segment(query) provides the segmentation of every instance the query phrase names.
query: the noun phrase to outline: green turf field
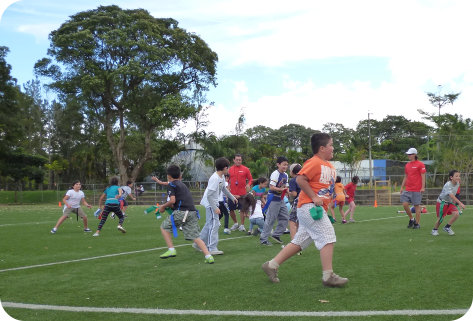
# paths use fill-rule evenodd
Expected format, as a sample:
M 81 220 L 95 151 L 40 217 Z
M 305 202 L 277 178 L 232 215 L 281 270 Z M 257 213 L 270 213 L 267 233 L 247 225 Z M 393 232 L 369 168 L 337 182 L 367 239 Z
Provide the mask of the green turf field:
M 124 226 L 128 232 L 123 234 L 116 230 L 117 220 L 108 220 L 98 238 L 82 231 L 82 223 L 74 218 L 66 221 L 54 236 L 49 232 L 61 214 L 57 206 L 33 205 L 29 206 L 0 206 L 0 298 L 2 302 L 87 308 L 110 308 L 96 312 L 86 309 L 77 312 L 59 311 L 57 307 L 46 310 L 4 307 L 9 314 L 19 320 L 240 320 L 366 320 L 455 320 L 462 314 L 418 315 L 354 316 L 354 311 L 429 310 L 466 310 L 470 308 L 473 296 L 472 279 L 473 211 L 467 209 L 453 227 L 457 235 L 449 236 L 442 230 L 437 238 L 429 235 L 435 219 L 433 214 L 423 214 L 420 230 L 407 229 L 407 215 L 398 213 L 396 207 L 358 207 L 356 213 L 357 224 L 335 224 L 337 239 L 334 256 L 334 272 L 351 279 L 346 287 L 338 289 L 324 288 L 321 283 L 321 269 L 318 251 L 313 247 L 287 261 L 279 269 L 280 284 L 271 284 L 259 266 L 280 251 L 280 246 L 266 247 L 260 246 L 257 238 L 238 232 L 227 235 L 221 234 L 219 248 L 226 253 L 222 256 L 216 256 L 214 265 L 204 264 L 203 255 L 192 248 L 180 235 L 175 241 L 177 257 L 164 260 L 158 257 L 167 249 L 159 231 L 160 222 L 153 214 L 143 215 L 144 206 L 130 206 Z M 297 315 L 297 312 L 353 312 L 346 315 L 324 317 Z M 94 232 L 99 221 L 93 217 L 93 209 L 87 209 L 90 227 Z M 213 311 L 216 315 L 180 314 L 183 310 Z M 226 311 L 252 311 L 252 315 L 225 315 Z M 156 315 L 154 309 L 174 309 L 166 314 Z M 268 315 L 270 311 L 282 311 L 289 314 Z M 289 235 L 283 235 L 283 241 L 289 242 Z M 428 207 L 430 213 L 434 212 L 434 207 Z M 111 308 L 124 308 L 121 312 Z

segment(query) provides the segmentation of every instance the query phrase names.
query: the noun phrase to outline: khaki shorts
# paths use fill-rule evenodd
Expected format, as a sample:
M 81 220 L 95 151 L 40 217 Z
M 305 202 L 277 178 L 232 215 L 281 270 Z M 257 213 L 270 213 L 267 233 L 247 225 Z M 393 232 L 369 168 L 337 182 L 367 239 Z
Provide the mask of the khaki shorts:
M 173 213 L 176 228 L 182 227 L 182 231 L 185 239 L 188 240 L 194 240 L 200 237 L 200 230 L 198 222 L 197 211 L 186 211 L 175 210 Z M 164 220 L 161 225 L 161 228 L 171 233 L 172 233 L 172 228 L 171 217 L 169 214 Z M 184 223 L 183 221 L 183 220 L 187 212 L 187 215 Z
M 76 214 L 78 214 L 79 217 L 84 218 L 86 217 L 86 215 L 84 211 L 79 207 L 80 208 L 69 208 L 65 207 L 63 210 L 63 216 L 69 217 L 69 216 L 71 213 Z

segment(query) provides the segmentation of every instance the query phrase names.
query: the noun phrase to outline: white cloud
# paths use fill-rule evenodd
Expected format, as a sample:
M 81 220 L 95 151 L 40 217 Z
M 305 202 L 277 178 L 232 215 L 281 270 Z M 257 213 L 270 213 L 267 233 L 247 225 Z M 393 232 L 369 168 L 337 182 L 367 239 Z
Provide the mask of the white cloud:
M 19 1 L 21 0 L 2 0 L 0 3 L 0 23 L 2 18 L 3 14 L 8 7 L 14 3 Z
M 51 24 L 47 23 L 43 23 L 41 24 L 32 24 L 22 25 L 18 26 L 17 30 L 22 33 L 25 33 L 34 36 L 36 42 L 39 43 L 45 41 L 47 41 L 48 37 L 51 32 L 52 31 L 58 28 L 58 25 Z

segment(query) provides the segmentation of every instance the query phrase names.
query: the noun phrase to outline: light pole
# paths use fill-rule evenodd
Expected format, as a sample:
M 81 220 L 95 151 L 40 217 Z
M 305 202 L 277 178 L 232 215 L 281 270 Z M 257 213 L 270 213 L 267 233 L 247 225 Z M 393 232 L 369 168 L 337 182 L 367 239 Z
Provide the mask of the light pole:
M 369 148 L 369 184 L 370 190 L 372 187 L 372 163 L 371 146 L 371 142 L 370 125 L 370 113 L 368 110 L 368 130 Z

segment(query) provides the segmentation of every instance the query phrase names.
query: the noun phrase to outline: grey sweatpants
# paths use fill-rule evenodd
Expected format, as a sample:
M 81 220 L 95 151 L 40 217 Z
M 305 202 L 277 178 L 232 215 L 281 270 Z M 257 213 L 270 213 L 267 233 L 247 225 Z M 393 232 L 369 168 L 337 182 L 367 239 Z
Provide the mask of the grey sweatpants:
M 278 221 L 277 225 L 274 231 L 273 235 L 279 237 L 283 234 L 287 227 L 289 218 L 289 214 L 286 206 L 284 201 L 276 201 L 272 200 L 270 204 L 267 211 L 263 231 L 260 237 L 261 242 L 267 241 L 276 220 Z
M 214 212 L 211 207 L 206 207 L 206 222 L 202 229 L 200 234 L 200 238 L 204 241 L 209 251 L 213 251 L 218 250 L 218 245 L 219 237 L 218 232 L 220 224 L 219 215 Z

